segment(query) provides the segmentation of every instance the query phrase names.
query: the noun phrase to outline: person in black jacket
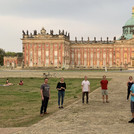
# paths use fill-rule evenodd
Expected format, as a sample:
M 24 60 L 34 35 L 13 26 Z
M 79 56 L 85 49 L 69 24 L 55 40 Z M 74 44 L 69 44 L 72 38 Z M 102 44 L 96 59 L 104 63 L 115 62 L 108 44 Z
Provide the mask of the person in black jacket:
M 58 104 L 59 108 L 63 108 L 64 96 L 65 96 L 66 84 L 64 81 L 64 78 L 62 77 L 60 82 L 58 82 L 57 87 L 56 87 L 58 91 Z M 61 98 L 61 103 L 60 101 Z

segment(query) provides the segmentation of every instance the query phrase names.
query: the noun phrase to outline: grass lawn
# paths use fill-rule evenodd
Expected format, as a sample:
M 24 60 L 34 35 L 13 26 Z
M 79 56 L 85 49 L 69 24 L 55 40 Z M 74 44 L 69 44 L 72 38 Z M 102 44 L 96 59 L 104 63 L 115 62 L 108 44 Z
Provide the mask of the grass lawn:
M 17 85 L 22 78 L 9 78 L 9 82 L 13 83 L 15 85 L 11 86 L 7 86 L 7 87 L 0 86 L 0 127 L 20 127 L 29 126 L 35 123 L 36 123 L 42 119 L 43 118 L 39 116 L 40 112 L 41 101 L 40 92 L 40 86 L 45 81 L 41 78 L 23 78 L 24 84 L 25 85 L 21 86 Z M 73 102 L 77 100 L 81 97 L 81 81 L 84 79 L 78 78 L 68 78 L 64 80 L 66 81 L 67 89 L 65 94 L 65 98 L 64 105 L 65 107 Z M 48 109 L 49 115 L 59 110 L 58 108 L 57 99 L 57 93 L 56 86 L 60 79 L 54 78 L 50 78 L 49 80 L 49 84 L 51 88 L 51 98 L 49 102 Z M 89 80 L 91 84 L 91 92 L 100 86 L 100 79 L 89 79 Z M 1 78 L 0 80 L 0 84 L 5 84 L 6 79 Z M 47 116 L 43 117 L 44 118 Z

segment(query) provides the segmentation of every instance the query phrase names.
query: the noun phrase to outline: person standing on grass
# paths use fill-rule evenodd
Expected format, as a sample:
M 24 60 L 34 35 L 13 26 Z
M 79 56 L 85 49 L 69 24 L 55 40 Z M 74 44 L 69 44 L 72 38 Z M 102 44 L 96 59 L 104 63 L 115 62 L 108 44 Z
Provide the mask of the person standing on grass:
M 131 99 L 131 106 L 130 104 L 131 108 L 132 118 L 129 122 L 128 120 L 128 123 L 134 123 L 134 84 L 133 84 L 130 89 Z
M 107 89 L 108 84 L 108 80 L 107 80 L 105 75 L 104 75 L 102 80 L 100 82 L 102 90 L 102 95 L 103 103 L 105 103 L 104 98 L 105 100 L 105 95 L 106 97 L 106 103 L 109 103 L 108 98 L 108 90 L 107 92 L 108 87 Z
M 127 93 L 127 102 L 129 100 L 130 92 L 130 90 L 133 83 L 134 85 L 133 77 L 131 76 L 129 76 L 129 81 L 127 83 L 127 88 L 128 86 Z
M 47 114 L 47 108 L 48 102 L 50 98 L 50 86 L 48 84 L 48 78 L 45 78 L 44 80 L 44 84 L 42 84 L 40 89 L 41 95 L 42 104 L 41 107 L 40 112 L 40 116 L 44 116 L 42 115 Z
M 65 96 L 66 84 L 64 81 L 64 80 L 63 76 L 60 81 L 60 83 L 59 81 L 56 88 L 58 91 L 58 104 L 59 108 L 63 108 L 64 96 Z M 61 103 L 60 101 L 61 98 Z
M 90 91 L 90 83 L 87 79 L 87 76 L 85 76 L 84 79 L 81 84 L 82 90 L 82 103 L 84 103 L 84 98 L 86 93 L 86 102 L 88 105 L 88 95 Z

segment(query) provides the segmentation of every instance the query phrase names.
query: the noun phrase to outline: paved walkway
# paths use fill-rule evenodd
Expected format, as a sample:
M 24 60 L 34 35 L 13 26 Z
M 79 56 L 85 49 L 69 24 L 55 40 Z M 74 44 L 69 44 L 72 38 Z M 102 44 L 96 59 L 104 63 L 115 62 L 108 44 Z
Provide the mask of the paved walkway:
M 12 128 L 0 128 L 0 134 L 12 134 L 18 131 L 23 130 L 25 129 L 22 127 L 21 128 L 19 127 L 16 128 L 16 127 Z
M 126 102 L 126 83 L 130 74 L 126 73 L 107 73 L 107 76 L 114 78 L 110 81 L 109 86 L 109 99 L 110 103 L 108 105 L 107 103 L 103 104 L 102 101 L 101 97 L 100 88 L 99 88 L 92 93 L 90 95 L 90 102 L 87 106 L 87 104 L 82 105 L 80 100 L 70 105 L 62 110 L 60 110 L 52 115 L 44 119 L 38 123 L 33 125 L 30 127 L 18 130 L 16 131 L 18 132 L 14 132 L 11 134 L 82 134 L 80 133 L 87 134 L 117 134 L 115 133 L 122 134 L 132 134 L 134 131 L 134 124 L 128 124 L 128 120 L 132 119 L 131 118 L 130 107 L 130 102 Z M 99 77 L 103 75 L 103 73 L 95 73 L 90 75 L 92 77 Z

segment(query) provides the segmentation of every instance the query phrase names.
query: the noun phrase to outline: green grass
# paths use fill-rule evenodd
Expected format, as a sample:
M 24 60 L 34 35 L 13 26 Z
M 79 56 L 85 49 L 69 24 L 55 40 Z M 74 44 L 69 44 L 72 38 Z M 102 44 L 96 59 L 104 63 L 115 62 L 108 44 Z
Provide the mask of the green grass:
M 36 123 L 42 119 L 39 115 L 41 103 L 40 90 L 40 86 L 45 81 L 41 78 L 23 78 L 24 84 L 23 86 L 16 85 L 20 82 L 20 78 L 9 78 L 9 82 L 13 83 L 15 85 L 11 86 L 5 87 L 0 86 L 0 127 L 20 127 L 29 126 L 35 123 Z M 77 100 L 81 97 L 81 81 L 84 79 L 78 78 L 66 78 L 65 81 L 67 85 L 67 89 L 65 93 L 65 101 L 64 105 L 65 107 L 73 102 Z M 48 109 L 49 115 L 46 116 L 48 116 L 55 112 L 59 110 L 57 106 L 57 93 L 56 86 L 58 81 L 59 83 L 59 79 L 54 78 L 50 78 L 49 80 L 49 84 L 51 88 L 51 98 L 49 102 Z M 100 86 L 100 79 L 89 79 L 89 80 L 91 84 L 91 91 L 93 91 L 94 90 Z M 6 79 L 1 78 L 0 80 L 0 84 L 5 84 Z

